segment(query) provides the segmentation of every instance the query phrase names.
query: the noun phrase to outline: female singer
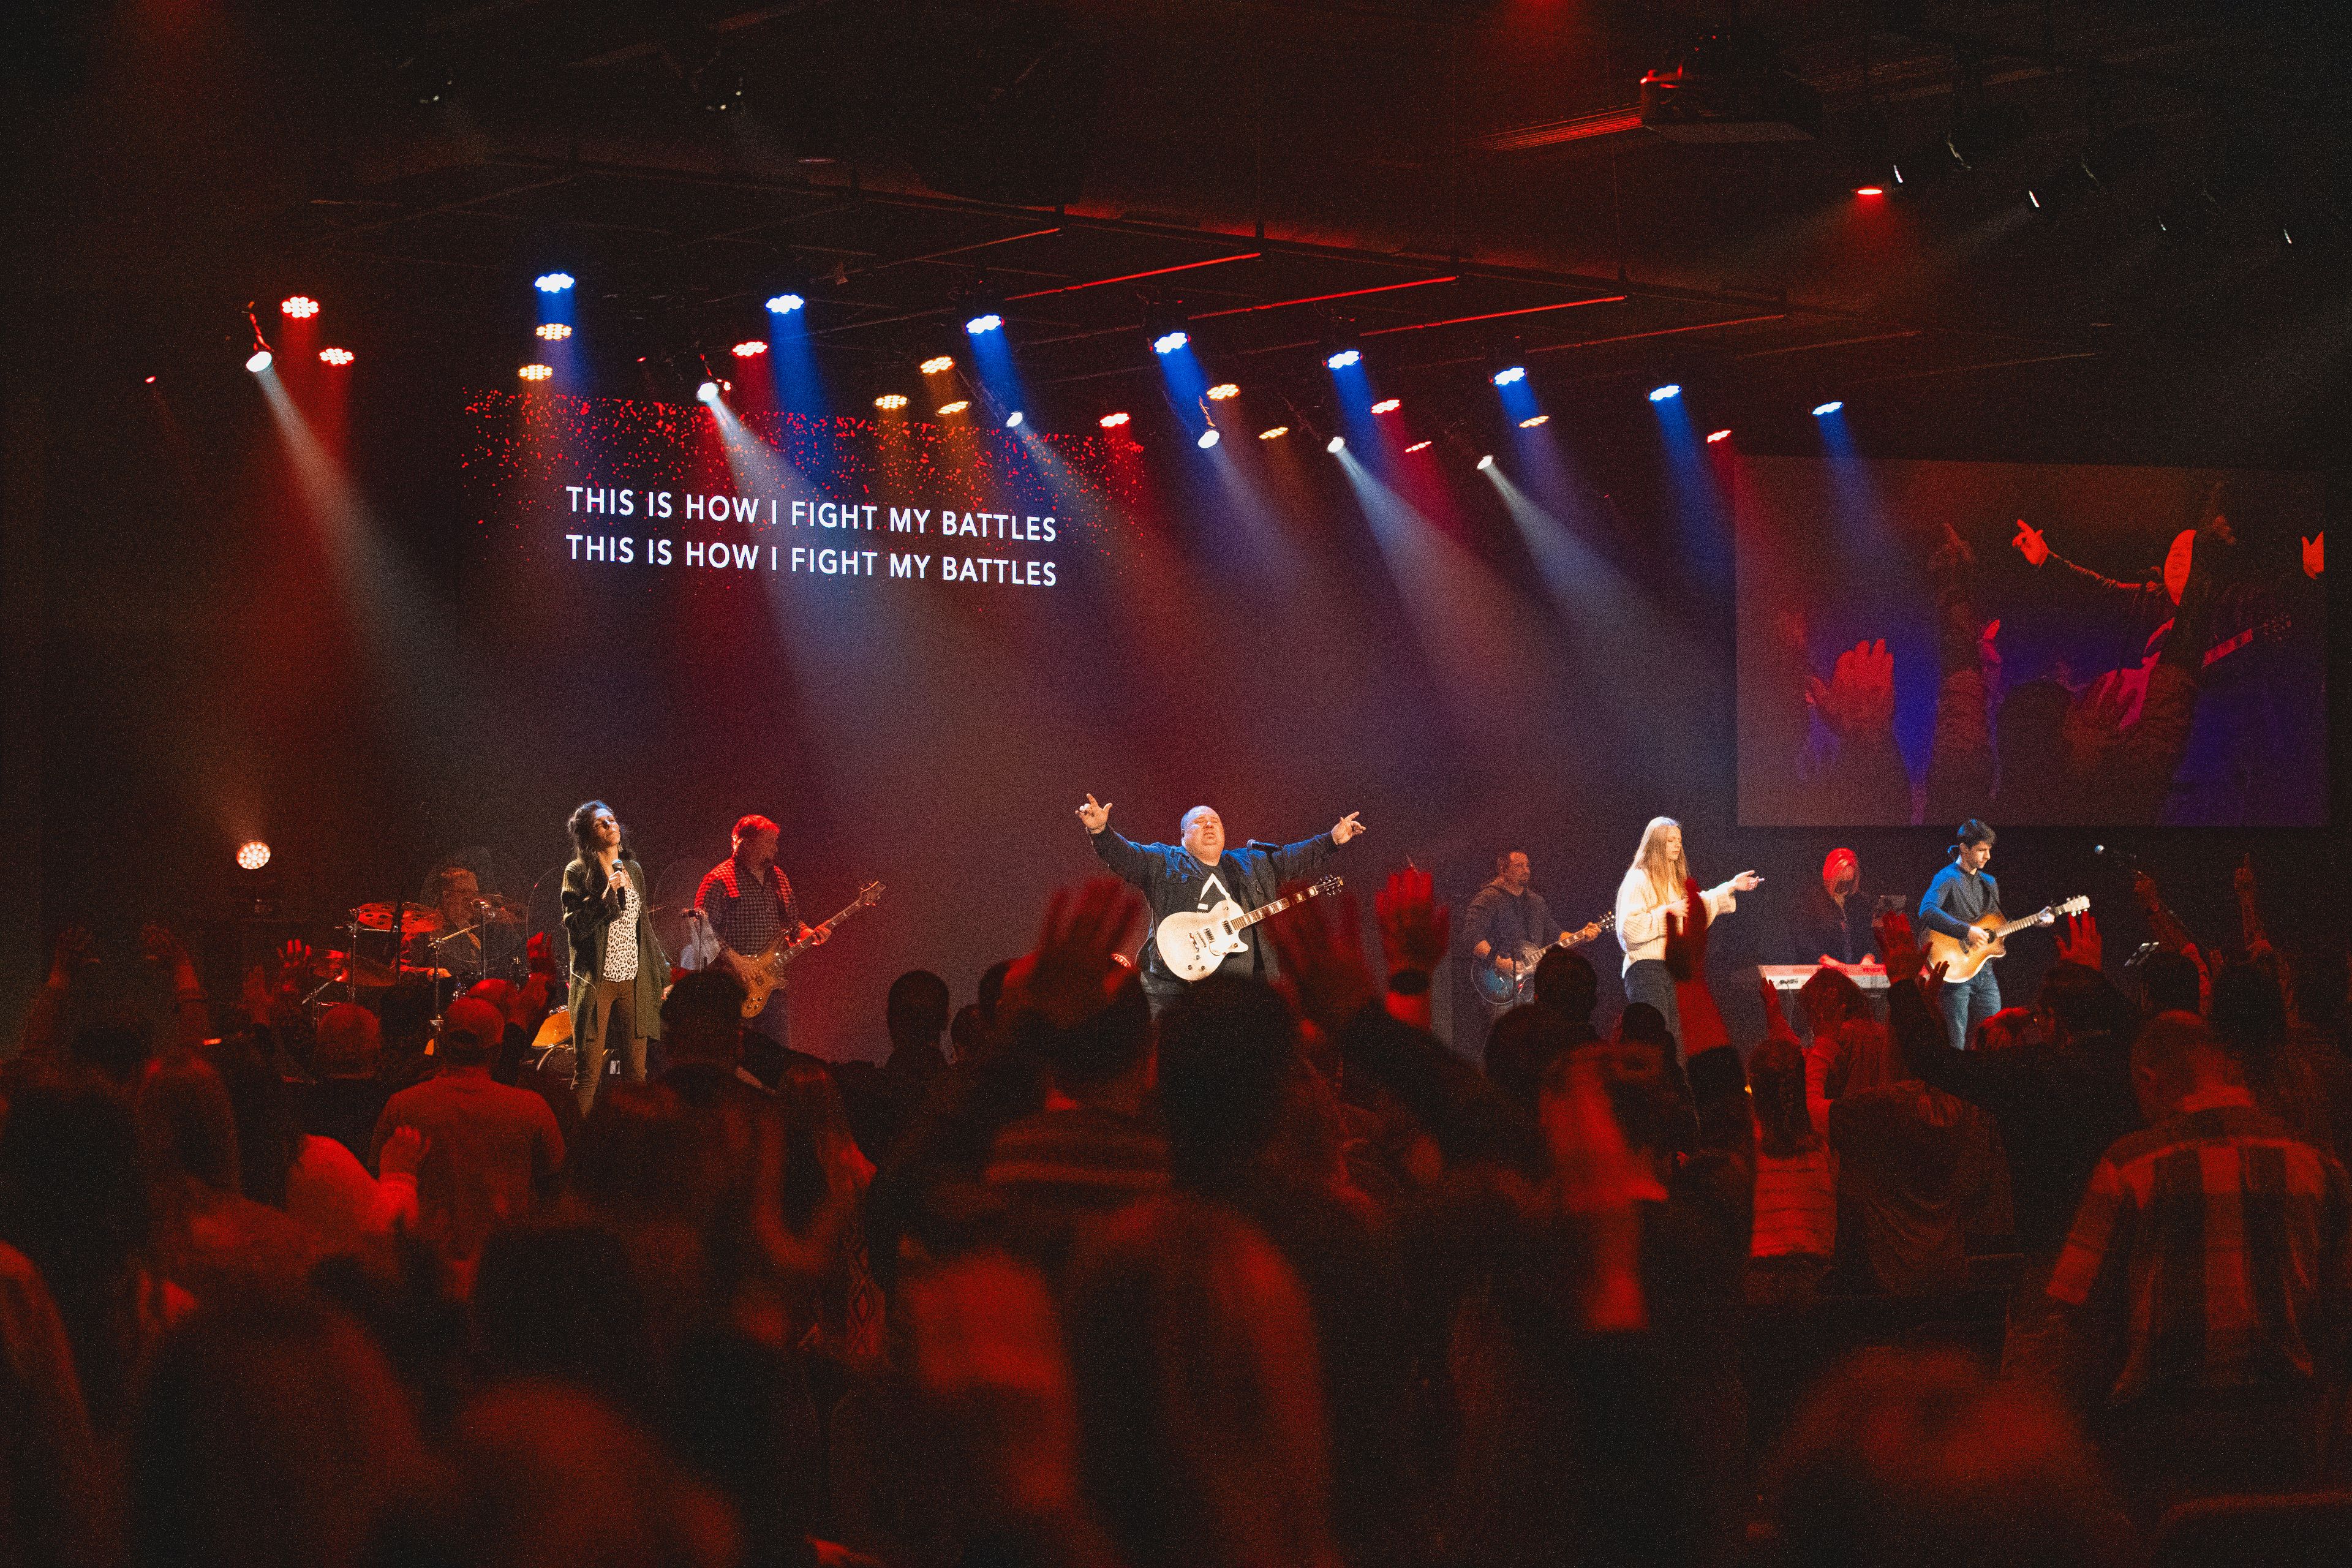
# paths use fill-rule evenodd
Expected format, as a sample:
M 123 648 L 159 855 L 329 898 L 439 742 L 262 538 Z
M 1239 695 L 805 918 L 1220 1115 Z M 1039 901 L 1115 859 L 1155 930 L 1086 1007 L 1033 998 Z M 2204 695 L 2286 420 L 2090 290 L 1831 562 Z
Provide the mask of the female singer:
M 575 809 L 568 825 L 577 853 L 562 876 L 562 910 L 569 952 L 570 1002 L 575 1055 L 573 1086 L 583 1118 L 593 1106 L 607 1058 L 607 1029 L 616 1032 L 626 1078 L 640 1082 L 646 1078 L 646 1039 L 660 1037 L 659 1001 L 668 974 L 667 959 L 653 929 L 647 873 L 625 846 L 623 828 L 607 805 L 593 799 Z
M 1661 816 L 1651 819 L 1617 894 L 1615 929 L 1625 955 L 1622 978 L 1628 1003 L 1647 1002 L 1662 1013 L 1679 1047 L 1680 1032 L 1674 983 L 1664 961 L 1666 914 L 1683 909 L 1688 876 L 1680 826 L 1674 819 Z M 1761 879 L 1751 869 L 1705 891 L 1702 895 L 1710 921 L 1736 909 L 1736 894 L 1759 888 Z

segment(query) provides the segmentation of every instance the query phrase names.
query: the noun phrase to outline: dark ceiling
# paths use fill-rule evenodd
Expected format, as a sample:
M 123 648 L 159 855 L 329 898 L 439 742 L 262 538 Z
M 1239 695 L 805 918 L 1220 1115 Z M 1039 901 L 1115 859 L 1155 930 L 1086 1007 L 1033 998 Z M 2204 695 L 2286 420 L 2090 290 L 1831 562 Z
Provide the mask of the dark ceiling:
M 2348 275 L 2344 56 L 2326 5 L 2007 4 L 1748 5 L 1738 23 L 1821 102 L 1818 137 L 1694 145 L 1638 125 L 1638 80 L 1726 17 L 1725 6 L 1434 0 L 1243 4 L 814 0 L 763 5 L 486 0 L 472 5 L 20 5 L 5 57 L 26 247 L 14 258 L 24 319 L 105 356 L 222 360 L 246 300 L 298 289 L 331 297 L 363 355 L 440 359 L 465 377 L 510 377 L 533 316 L 528 278 L 553 265 L 581 277 L 582 345 L 596 360 L 681 367 L 760 329 L 767 294 L 799 289 L 829 385 L 861 398 L 905 381 L 911 362 L 950 345 L 969 300 L 1007 299 L 1008 334 L 1042 412 L 1069 424 L 1156 387 L 1145 321 L 1181 316 L 1217 375 L 1316 396 L 1319 342 L 1352 331 L 1387 387 L 1470 387 L 1489 354 L 1523 356 L 1548 397 L 1667 374 L 1785 401 L 1918 384 L 1931 396 L 2021 367 L 2089 363 L 2175 379 L 2297 341 L 2305 376 L 2339 379 Z

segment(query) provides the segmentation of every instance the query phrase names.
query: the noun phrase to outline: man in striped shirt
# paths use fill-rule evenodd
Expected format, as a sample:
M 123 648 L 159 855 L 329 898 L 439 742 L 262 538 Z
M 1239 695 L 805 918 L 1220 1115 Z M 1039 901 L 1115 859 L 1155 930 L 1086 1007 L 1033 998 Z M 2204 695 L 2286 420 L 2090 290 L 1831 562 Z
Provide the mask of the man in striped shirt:
M 2196 1015 L 2168 1012 L 2151 1021 L 2133 1047 L 2133 1084 L 2149 1127 L 2119 1140 L 2097 1163 L 2047 1290 L 2066 1310 L 2070 1336 L 2105 1394 L 2114 1460 L 2152 1508 L 2187 1485 L 2259 1487 L 2294 1480 L 2314 1402 L 2340 1366 L 2343 1329 L 2352 1314 L 2352 1188 L 2341 1165 L 2256 1107 L 2238 1065 Z

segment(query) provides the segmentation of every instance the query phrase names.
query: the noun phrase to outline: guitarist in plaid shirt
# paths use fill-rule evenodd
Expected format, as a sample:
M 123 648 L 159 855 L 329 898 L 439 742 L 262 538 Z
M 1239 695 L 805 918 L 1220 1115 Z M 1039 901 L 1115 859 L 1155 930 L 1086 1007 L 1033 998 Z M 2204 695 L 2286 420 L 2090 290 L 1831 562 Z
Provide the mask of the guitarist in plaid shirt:
M 781 829 L 772 820 L 755 813 L 740 818 L 732 831 L 732 854 L 704 876 L 698 891 L 695 906 L 708 917 L 714 935 L 726 945 L 716 964 L 740 977 L 744 961 L 759 955 L 782 931 L 793 942 L 825 939 L 804 922 L 790 882 L 775 861 Z M 781 986 L 747 1026 L 784 1046 L 789 1047 L 786 994 Z

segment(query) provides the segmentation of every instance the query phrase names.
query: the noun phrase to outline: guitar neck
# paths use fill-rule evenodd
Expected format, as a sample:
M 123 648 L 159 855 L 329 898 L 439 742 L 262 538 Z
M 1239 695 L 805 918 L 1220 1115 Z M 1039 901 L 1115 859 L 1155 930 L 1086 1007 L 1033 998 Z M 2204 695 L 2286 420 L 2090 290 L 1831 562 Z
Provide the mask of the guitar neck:
M 1318 889 L 1311 888 L 1299 893 L 1285 897 L 1252 911 L 1234 922 L 1233 929 L 1236 931 L 1248 927 L 1317 896 Z

